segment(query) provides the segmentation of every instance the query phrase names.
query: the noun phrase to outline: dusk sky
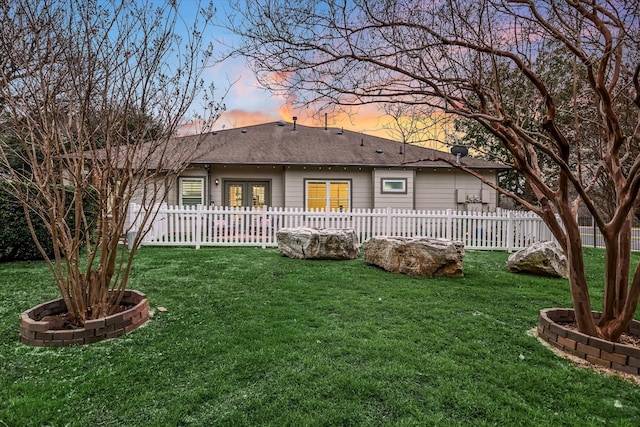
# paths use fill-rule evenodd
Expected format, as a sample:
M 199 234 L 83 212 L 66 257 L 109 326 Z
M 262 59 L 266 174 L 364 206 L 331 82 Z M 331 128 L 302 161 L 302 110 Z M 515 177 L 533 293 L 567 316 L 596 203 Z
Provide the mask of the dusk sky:
M 208 68 L 203 76 L 208 83 L 213 83 L 223 92 L 226 88 L 230 88 L 225 101 L 227 110 L 214 126 L 215 130 L 241 127 L 259 123 L 282 120 L 292 123 L 292 117 L 297 116 L 297 123 L 312 126 L 324 126 L 324 113 L 319 114 L 306 108 L 294 108 L 286 98 L 273 95 L 259 85 L 244 58 L 232 58 Z M 340 127 L 359 132 L 391 138 L 389 131 L 383 128 L 389 117 L 385 118 L 383 112 L 373 105 L 355 109 L 355 114 L 348 116 L 346 114 L 336 115 L 329 113 L 328 123 L 330 127 Z M 215 28 L 211 32 L 217 54 L 221 54 L 228 49 L 225 45 L 232 46 L 237 39 L 229 31 L 222 28 Z M 214 20 L 218 22 L 224 19 L 224 11 L 228 6 L 228 2 L 221 0 L 214 3 L 218 12 Z M 181 7 L 186 18 L 190 15 L 191 0 L 186 0 Z

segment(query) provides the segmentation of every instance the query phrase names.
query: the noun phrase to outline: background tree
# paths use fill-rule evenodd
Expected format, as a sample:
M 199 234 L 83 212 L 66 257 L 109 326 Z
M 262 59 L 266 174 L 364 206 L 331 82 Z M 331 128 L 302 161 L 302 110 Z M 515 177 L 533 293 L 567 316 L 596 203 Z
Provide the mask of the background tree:
M 575 59 L 565 47 L 557 43 L 551 43 L 550 47 L 537 53 L 534 68 L 539 71 L 549 90 L 557 101 L 556 121 L 572 128 L 572 138 L 580 149 L 576 150 L 577 155 L 572 158 L 575 167 L 581 167 L 581 176 L 593 178 L 599 164 L 598 154 L 601 141 L 596 113 L 590 104 L 589 90 L 584 71 L 577 66 Z M 510 162 L 510 154 L 498 139 L 485 130 L 483 126 L 474 120 L 458 116 L 455 121 L 455 127 L 459 132 L 448 134 L 448 141 L 452 144 L 462 144 L 472 147 L 476 154 L 492 161 Z M 500 79 L 506 83 L 503 91 L 511 91 L 508 98 L 518 101 L 508 106 L 510 117 L 517 117 L 524 123 L 523 127 L 532 129 L 538 125 L 537 121 L 526 122 L 535 115 L 528 101 L 534 95 L 521 81 L 523 76 L 505 74 Z M 597 178 L 590 187 L 589 193 L 594 202 L 602 207 L 605 218 L 610 219 L 615 209 L 615 191 L 606 184 L 607 179 Z M 498 185 L 513 192 L 531 203 L 536 203 L 536 198 L 531 188 L 518 170 L 511 170 L 500 176 Z M 627 133 L 632 132 L 634 109 L 629 97 L 617 97 L 615 101 L 620 115 L 621 123 L 626 129 Z M 542 173 L 546 180 L 554 180 L 558 178 L 559 169 L 555 163 L 541 156 L 543 163 Z M 640 147 L 630 145 L 627 155 L 636 157 L 640 151 Z M 637 52 L 630 51 L 630 55 L 637 56 Z M 631 45 L 629 50 L 640 47 Z M 574 64 L 570 67 L 565 65 Z
M 434 149 L 443 149 L 444 135 L 447 135 L 447 131 L 453 127 L 454 123 L 450 118 L 433 112 L 432 109 L 425 109 L 419 105 L 403 102 L 398 103 L 385 103 L 380 106 L 380 109 L 389 120 L 382 124 L 382 128 L 386 130 L 391 139 L 407 144 L 412 144 Z
M 202 43 L 203 32 L 210 24 L 214 12 L 212 6 L 198 7 L 192 22 L 186 23 L 175 1 L 157 2 L 117 0 L 0 0 L 0 15 L 3 25 L 0 39 L 0 166 L 11 190 L 22 203 L 31 234 L 48 264 L 67 307 L 72 323 L 82 326 L 87 319 L 100 318 L 117 310 L 128 280 L 133 257 L 142 237 L 138 234 L 129 253 L 120 240 L 129 231 L 128 208 L 131 200 L 142 201 L 149 206 L 160 202 L 188 156 L 187 148 L 169 143 L 177 128 L 191 112 L 190 106 L 197 94 L 206 89 L 200 75 L 211 53 L 211 47 Z M 53 257 L 43 248 L 33 228 L 36 216 L 42 221 L 53 242 Z M 209 124 L 221 111 L 220 106 L 212 102 L 203 107 L 201 121 Z M 98 223 L 91 222 L 83 200 L 92 197 L 99 208 Z M 153 213 L 137 219 L 142 229 Z
M 426 146 L 431 141 L 436 139 L 431 139 L 431 124 L 430 117 L 422 114 L 418 106 L 414 106 L 409 104 L 400 104 L 386 103 L 381 106 L 384 116 L 391 119 L 383 125 L 390 138 L 403 144 L 400 151 L 403 156 L 403 161 L 406 150 L 405 144 L 412 144 Z
M 357 104 L 407 101 L 474 121 L 497 140 L 509 154 L 509 164 L 523 175 L 535 196 L 535 203 L 486 182 L 541 216 L 564 250 L 570 266 L 569 281 L 578 327 L 582 332 L 616 341 L 634 317 L 640 295 L 640 267 L 630 276 L 630 234 L 633 209 L 640 203 L 640 157 L 629 150 L 640 143 L 640 82 L 638 0 L 615 2 L 592 0 L 449 0 L 438 2 L 407 0 L 303 1 L 295 4 L 279 0 L 248 0 L 230 16 L 231 26 L 244 40 L 237 51 L 251 59 L 259 80 L 276 92 L 295 91 L 300 101 Z M 606 242 L 606 268 L 602 319 L 594 323 L 576 212 L 581 203 L 593 216 Z M 597 181 L 615 191 L 613 212 L 608 217 L 589 193 Z M 581 142 L 583 120 L 563 120 L 560 115 L 566 111 L 589 119 L 599 143 L 591 148 Z M 567 97 L 558 93 L 552 76 L 579 75 L 579 88 Z M 621 105 L 633 102 L 636 108 L 629 126 L 623 125 Z M 559 48 L 555 63 L 538 60 L 543 54 Z M 558 172 L 555 179 L 546 179 L 545 168 L 552 163 Z M 481 175 L 460 166 L 481 180 Z M 557 73 L 544 68 L 557 67 Z

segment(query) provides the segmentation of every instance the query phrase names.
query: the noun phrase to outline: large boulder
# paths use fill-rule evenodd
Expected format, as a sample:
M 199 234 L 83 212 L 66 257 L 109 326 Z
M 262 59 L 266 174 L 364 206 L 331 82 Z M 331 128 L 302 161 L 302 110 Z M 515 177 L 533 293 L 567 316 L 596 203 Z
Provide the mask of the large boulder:
M 301 227 L 296 228 L 284 228 L 277 231 L 278 246 L 282 255 L 292 258 L 303 259 L 324 259 L 335 260 L 354 259 L 359 256 L 359 242 L 358 237 L 354 230 L 348 229 L 320 229 Z
M 382 236 L 370 238 L 362 244 L 365 252 L 365 262 L 382 268 L 391 272 L 423 276 L 449 276 L 462 277 L 463 273 L 464 244 L 460 242 L 455 242 L 448 240 L 423 237 L 395 237 Z
M 538 242 L 509 256 L 506 265 L 507 271 L 515 273 L 522 273 L 543 276 L 563 278 L 568 278 L 568 268 L 566 258 L 562 250 L 555 242 L 548 241 Z

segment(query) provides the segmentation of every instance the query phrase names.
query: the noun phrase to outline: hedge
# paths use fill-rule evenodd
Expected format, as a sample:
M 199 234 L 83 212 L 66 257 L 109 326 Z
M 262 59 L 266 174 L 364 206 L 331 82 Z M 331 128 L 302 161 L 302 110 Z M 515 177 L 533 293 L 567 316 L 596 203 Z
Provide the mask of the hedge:
M 42 255 L 35 244 L 29 230 L 22 205 L 12 193 L 8 184 L 0 181 L 0 262 L 23 260 L 39 260 L 43 259 Z M 34 211 L 31 217 L 38 239 L 49 256 L 53 256 L 53 245 L 51 237 L 42 221 Z M 97 223 L 99 208 L 95 190 L 90 189 L 83 198 L 85 215 L 90 226 Z M 74 213 L 72 209 L 66 220 L 68 224 L 74 225 Z M 72 201 L 73 188 L 68 186 L 65 190 L 69 193 L 68 204 Z

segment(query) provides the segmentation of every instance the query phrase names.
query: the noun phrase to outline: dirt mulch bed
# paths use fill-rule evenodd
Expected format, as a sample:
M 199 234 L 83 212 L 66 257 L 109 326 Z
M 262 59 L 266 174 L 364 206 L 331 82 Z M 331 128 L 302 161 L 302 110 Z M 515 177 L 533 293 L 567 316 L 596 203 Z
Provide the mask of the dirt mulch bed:
M 46 316 L 38 320 L 49 322 L 49 330 L 69 330 L 77 329 L 82 328 L 72 324 L 69 319 L 70 317 L 68 312 L 63 312 L 63 313 L 52 315 Z M 121 304 L 112 314 L 116 314 L 129 309 L 134 305 L 127 305 Z
M 639 376 L 626 373 L 616 370 L 593 364 L 582 358 L 566 353 L 550 344 L 538 335 L 536 327 L 526 332 L 527 334 L 537 338 L 540 343 L 557 355 L 561 357 L 569 360 L 577 366 L 599 372 L 608 376 L 617 376 L 640 386 L 640 378 Z M 640 337 L 624 333 L 620 341 L 623 344 L 635 346 L 640 348 Z M 574 321 L 572 324 L 566 323 L 562 323 L 562 325 L 577 330 L 577 325 Z
M 624 332 L 618 342 L 622 344 L 628 345 L 640 348 L 640 337 Z M 556 323 L 574 331 L 578 331 L 577 322 L 556 322 Z

